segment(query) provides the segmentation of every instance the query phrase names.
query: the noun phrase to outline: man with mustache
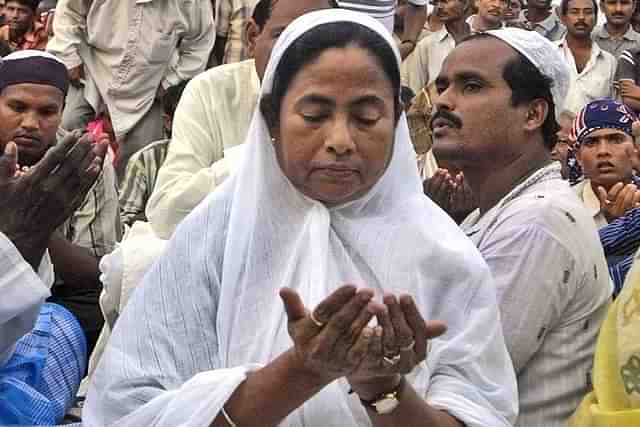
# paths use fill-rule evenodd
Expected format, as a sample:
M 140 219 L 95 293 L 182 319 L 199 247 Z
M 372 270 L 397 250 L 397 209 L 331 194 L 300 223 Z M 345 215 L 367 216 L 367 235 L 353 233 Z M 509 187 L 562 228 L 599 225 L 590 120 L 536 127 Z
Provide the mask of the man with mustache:
M 606 17 L 606 23 L 595 30 L 594 35 L 594 39 L 602 49 L 614 55 L 615 59 L 619 58 L 623 51 L 637 47 L 640 42 L 640 34 L 635 31 L 631 24 L 631 19 L 635 8 L 635 4 L 634 0 L 600 0 L 600 6 Z
M 103 321 L 98 301 L 101 288 L 98 266 L 101 257 L 114 249 L 120 233 L 118 214 L 118 201 L 114 169 L 107 160 L 102 172 L 82 203 L 56 231 L 49 240 L 47 245 L 56 274 L 49 301 L 62 305 L 74 314 L 80 322 L 85 333 L 89 352 L 97 340 Z M 36 165 L 55 144 L 64 104 L 64 93 L 51 85 L 41 88 L 31 83 L 34 79 L 27 71 L 46 73 L 48 68 L 29 70 L 30 64 L 39 62 L 30 58 L 44 58 L 55 63 L 60 70 L 62 63 L 51 55 L 40 51 L 27 50 L 14 53 L 4 59 L 0 72 L 0 82 L 5 87 L 0 93 L 0 148 L 10 141 L 16 142 L 19 152 L 19 163 L 21 168 L 28 169 Z M 63 72 L 64 81 L 68 83 L 68 74 Z M 14 63 L 27 65 L 9 65 Z
M 535 31 L 552 41 L 559 40 L 565 33 L 566 29 L 559 19 L 556 13 L 553 12 L 551 5 L 551 0 L 529 0 L 527 3 L 527 9 L 522 12 L 523 23 L 522 24 L 524 28 Z
M 598 100 L 587 105 L 575 121 L 574 132 L 576 139 L 576 156 L 586 179 L 575 187 L 576 192 L 583 201 L 598 226 L 603 227 L 613 220 L 623 215 L 629 210 L 639 206 L 640 200 L 640 180 L 634 175 L 634 165 L 638 160 L 638 148 L 632 135 L 632 123 L 637 119 L 630 109 L 621 103 L 609 100 Z
M 499 28 L 503 26 L 503 20 L 509 5 L 507 0 L 476 0 L 475 2 L 477 10 L 477 13 L 469 17 L 467 21 L 472 32 L 480 32 Z
M 37 51 L 21 51 L 4 58 L 0 72 L 0 403 L 0 425 L 46 425 L 61 422 L 66 410 L 73 402 L 84 371 L 87 355 L 86 340 L 77 319 L 67 310 L 59 305 L 45 303 L 55 276 L 50 258 L 60 258 L 60 253 L 54 254 L 53 243 L 55 233 L 81 206 L 100 175 L 107 144 L 76 133 L 66 137 L 52 148 L 68 84 L 67 68 L 53 56 Z M 73 265 L 77 271 L 86 267 Z
M 555 106 L 561 104 L 567 93 L 570 77 L 565 63 L 554 44 L 535 32 L 510 27 L 472 35 L 457 46 L 445 61 L 436 82 L 439 95 L 435 102 L 436 112 L 431 123 L 436 157 L 452 164 L 463 172 L 479 206 L 460 226 L 476 245 L 491 269 L 495 281 L 505 339 L 518 379 L 520 414 L 515 425 L 519 427 L 563 427 L 590 386 L 589 377 L 598 330 L 605 315 L 612 291 L 606 262 L 595 225 L 578 198 L 560 174 L 560 164 L 551 161 L 550 152 L 554 145 L 558 126 Z
M 37 20 L 36 11 L 39 1 L 37 0 L 11 0 L 6 2 L 4 9 L 6 19 L 6 23 L 0 29 L 0 40 L 8 43 L 12 51 L 30 49 L 43 50 L 45 49 L 49 38 L 44 26 Z
M 613 97 L 613 78 L 616 68 L 616 60 L 613 55 L 601 49 L 597 44 L 592 41 L 591 34 L 596 24 L 598 10 L 596 0 L 562 0 L 560 6 L 561 19 L 567 30 L 565 37 L 557 43 L 560 54 L 564 57 L 569 68 L 571 77 L 571 85 L 563 109 L 576 113 L 586 104 L 596 99 Z

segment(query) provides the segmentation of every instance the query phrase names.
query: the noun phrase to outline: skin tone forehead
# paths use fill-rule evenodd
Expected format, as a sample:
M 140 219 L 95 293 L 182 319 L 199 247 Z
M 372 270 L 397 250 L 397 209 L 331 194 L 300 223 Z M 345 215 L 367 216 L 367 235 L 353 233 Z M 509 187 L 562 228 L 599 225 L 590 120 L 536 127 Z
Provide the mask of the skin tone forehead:
M 368 50 L 353 45 L 349 45 L 344 48 L 333 48 L 325 50 L 317 59 L 305 65 L 294 79 L 290 87 L 295 87 L 302 79 L 304 83 L 303 89 L 296 93 L 296 104 L 319 103 L 333 103 L 331 99 L 320 100 L 324 97 L 313 95 L 319 92 L 326 93 L 327 86 L 331 86 L 331 77 L 335 75 L 335 69 L 340 65 L 353 71 L 357 69 L 358 73 L 350 72 L 340 74 L 344 84 L 355 90 L 358 98 L 350 101 L 357 103 L 379 104 L 383 101 L 380 95 L 393 98 L 393 91 L 389 80 L 376 59 Z M 359 55 L 365 56 L 368 61 L 356 60 Z M 379 93 L 381 87 L 384 87 L 384 93 Z M 359 54 L 354 56 L 355 51 Z
M 629 135 L 624 132 L 620 130 L 611 128 L 606 128 L 608 129 L 600 129 L 593 132 L 585 139 L 594 139 L 604 137 L 609 137 L 615 135 L 621 135 L 630 140 L 632 140 L 632 139 Z
M 477 75 L 485 79 L 490 79 L 493 83 L 498 84 L 501 82 L 506 85 L 502 76 L 504 67 L 508 61 L 514 58 L 517 52 L 503 41 L 493 37 L 483 37 L 483 38 L 470 40 L 458 45 L 444 61 L 440 74 L 436 80 L 436 82 L 443 80 L 448 81 L 452 81 L 465 75 Z M 491 61 L 486 61 L 486 58 L 496 58 Z
M 567 10 L 576 9 L 589 9 L 593 10 L 594 6 L 592 0 L 569 0 L 567 4 Z
M 64 95 L 61 90 L 53 86 L 44 84 L 22 83 L 20 84 L 10 85 L 0 92 L 0 98 L 2 98 L 6 101 L 17 101 L 32 104 L 38 104 L 38 106 L 55 106 L 61 108 L 64 101 Z

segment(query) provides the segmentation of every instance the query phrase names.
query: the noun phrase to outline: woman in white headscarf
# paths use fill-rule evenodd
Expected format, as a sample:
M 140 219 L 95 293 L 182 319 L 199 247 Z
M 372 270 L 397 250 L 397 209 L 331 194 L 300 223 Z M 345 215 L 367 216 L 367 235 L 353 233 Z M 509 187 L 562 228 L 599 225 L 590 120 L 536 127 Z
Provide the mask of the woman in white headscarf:
M 510 426 L 517 414 L 516 383 L 502 335 L 490 271 L 475 248 L 447 216 L 423 195 L 405 119 L 399 103 L 399 58 L 390 35 L 378 22 L 361 14 L 332 10 L 306 14 L 287 27 L 275 45 L 262 85 L 260 107 L 250 127 L 246 154 L 237 173 L 182 222 L 162 258 L 155 264 L 123 312 L 94 377 L 83 415 L 86 426 L 412 426 Z

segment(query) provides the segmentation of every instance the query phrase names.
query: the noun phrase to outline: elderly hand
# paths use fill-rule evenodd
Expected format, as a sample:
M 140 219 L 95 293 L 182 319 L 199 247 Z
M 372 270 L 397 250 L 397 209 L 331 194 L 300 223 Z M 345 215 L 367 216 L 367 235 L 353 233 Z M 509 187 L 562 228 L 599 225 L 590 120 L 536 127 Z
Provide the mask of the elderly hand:
M 383 305 L 371 301 L 375 293 L 369 289 L 361 289 L 357 291 L 354 285 L 347 285 L 338 289 L 323 301 L 311 312 L 306 309 L 299 295 L 293 289 L 283 288 L 280 293 L 288 318 L 288 332 L 294 342 L 294 352 L 300 366 L 315 377 L 324 378 L 327 383 L 353 373 L 357 370 L 366 354 L 373 339 L 373 331 L 366 326 L 372 317 L 384 310 Z
M 598 187 L 598 197 L 600 201 L 601 209 L 608 221 L 613 220 L 622 216 L 629 210 L 640 206 L 640 192 L 636 185 L 619 182 L 612 187 L 608 193 L 606 191 L 602 186 Z
M 438 321 L 426 322 L 420 313 L 412 297 L 408 295 L 404 295 L 397 299 L 395 295 L 385 293 L 384 302 L 386 309 L 377 315 L 379 326 L 375 328 L 374 337 L 370 344 L 369 350 L 366 357 L 356 371 L 348 377 L 351 387 L 362 399 L 370 400 L 393 388 L 399 383 L 401 376 L 409 373 L 427 357 L 428 340 L 442 335 L 446 330 L 446 325 Z
M 36 268 L 51 235 L 80 205 L 100 172 L 107 147 L 104 143 L 93 144 L 87 135 L 79 139 L 80 133 L 71 133 L 65 137 L 61 143 L 48 151 L 42 160 L 28 170 L 19 171 L 18 162 L 19 155 L 17 146 L 12 142 L 8 143 L 0 160 L 0 231 L 10 239 L 29 263 Z

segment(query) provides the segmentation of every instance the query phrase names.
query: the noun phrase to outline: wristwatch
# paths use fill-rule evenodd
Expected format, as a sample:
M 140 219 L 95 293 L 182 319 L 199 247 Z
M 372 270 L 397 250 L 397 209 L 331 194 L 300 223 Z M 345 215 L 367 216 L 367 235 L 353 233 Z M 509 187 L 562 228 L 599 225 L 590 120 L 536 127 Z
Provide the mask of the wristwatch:
M 402 378 L 394 390 L 382 394 L 378 397 L 369 401 L 362 399 L 360 399 L 363 405 L 373 410 L 380 415 L 384 415 L 392 413 L 400 404 L 399 395 L 406 379 Z

